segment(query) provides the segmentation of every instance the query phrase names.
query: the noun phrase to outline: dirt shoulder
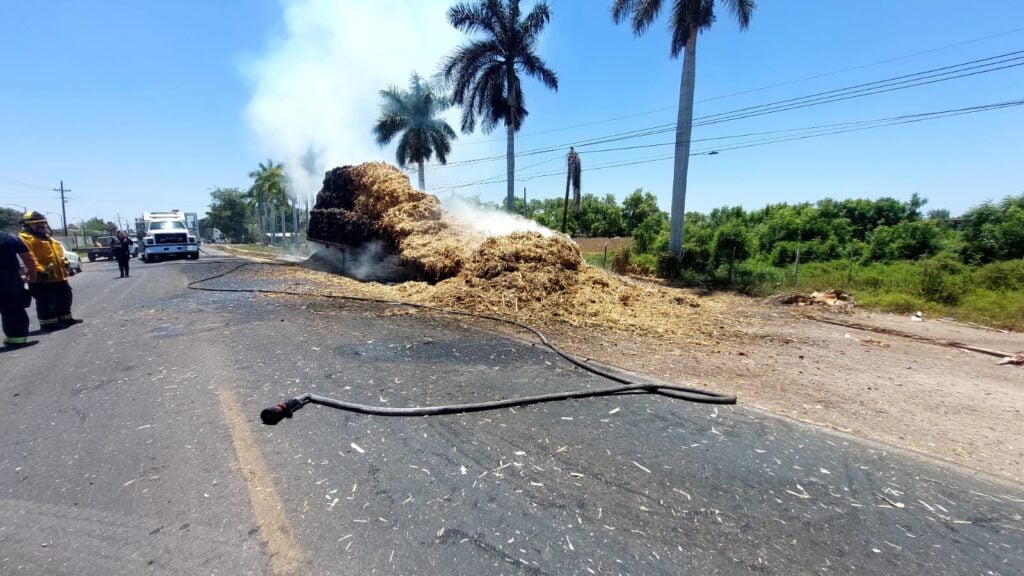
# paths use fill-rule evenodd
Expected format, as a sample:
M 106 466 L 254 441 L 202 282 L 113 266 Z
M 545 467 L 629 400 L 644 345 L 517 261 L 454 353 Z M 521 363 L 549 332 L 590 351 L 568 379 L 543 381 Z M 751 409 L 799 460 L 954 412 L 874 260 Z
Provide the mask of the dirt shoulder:
M 578 354 L 672 381 L 739 395 L 739 401 L 787 416 L 930 455 L 1018 482 L 1024 482 L 1024 367 L 995 364 L 998 358 L 904 338 L 822 323 L 797 312 L 751 299 L 735 314 L 748 320 L 750 338 L 741 343 L 726 343 L 716 348 L 677 347 L 670 342 L 637 339 L 625 340 L 609 335 L 578 333 L 560 335 L 560 344 Z M 826 316 L 835 320 L 880 327 L 1009 352 L 1024 351 L 1024 336 L 945 324 L 938 321 L 911 322 L 909 318 L 864 311 Z

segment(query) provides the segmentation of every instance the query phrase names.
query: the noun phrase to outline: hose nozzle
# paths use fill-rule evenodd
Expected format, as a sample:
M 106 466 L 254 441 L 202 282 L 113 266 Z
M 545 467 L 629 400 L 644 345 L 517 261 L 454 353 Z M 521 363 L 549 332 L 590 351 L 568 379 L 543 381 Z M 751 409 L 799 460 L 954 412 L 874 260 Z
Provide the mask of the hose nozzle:
M 264 425 L 275 425 L 285 418 L 291 418 L 294 412 L 301 408 L 306 403 L 297 398 L 292 398 L 283 403 L 263 409 L 259 415 Z

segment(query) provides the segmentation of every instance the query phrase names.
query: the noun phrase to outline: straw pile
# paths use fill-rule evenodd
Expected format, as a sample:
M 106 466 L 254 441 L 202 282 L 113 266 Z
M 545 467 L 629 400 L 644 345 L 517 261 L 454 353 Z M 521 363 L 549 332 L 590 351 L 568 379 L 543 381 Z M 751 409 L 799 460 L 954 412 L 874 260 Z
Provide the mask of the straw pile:
M 417 272 L 427 281 L 437 281 L 456 275 L 474 248 L 483 238 L 468 233 L 462 226 L 443 211 L 437 198 L 412 188 L 406 175 L 389 163 L 376 162 L 336 168 L 327 173 L 311 214 L 309 238 L 357 247 L 371 240 L 381 240 L 401 258 L 402 265 Z
M 721 300 L 701 300 L 680 291 L 629 280 L 585 264 L 576 243 L 564 236 L 522 232 L 487 238 L 471 233 L 442 209 L 436 197 L 412 189 L 405 174 L 384 162 L 337 168 L 328 173 L 311 218 L 311 238 L 355 246 L 371 238 L 385 241 L 400 257 L 403 265 L 415 270 L 428 282 L 408 282 L 394 286 L 362 283 L 299 270 L 311 288 L 318 285 L 324 293 L 367 295 L 511 317 L 538 326 L 600 327 L 630 334 L 683 337 L 690 342 L 701 343 L 731 331 L 730 304 Z

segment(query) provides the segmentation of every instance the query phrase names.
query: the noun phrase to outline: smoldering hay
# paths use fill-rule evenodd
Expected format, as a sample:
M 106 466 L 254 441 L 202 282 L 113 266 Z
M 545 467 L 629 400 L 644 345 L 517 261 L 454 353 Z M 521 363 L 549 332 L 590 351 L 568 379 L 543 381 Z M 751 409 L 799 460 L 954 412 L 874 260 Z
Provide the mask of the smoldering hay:
M 683 291 L 625 278 L 585 263 L 574 241 L 560 233 L 547 236 L 534 232 L 517 232 L 500 236 L 485 236 L 448 214 L 435 196 L 413 189 L 406 174 L 388 163 L 376 162 L 336 168 L 327 173 L 310 218 L 309 238 L 351 247 L 372 241 L 382 241 L 400 258 L 402 265 L 416 272 L 422 280 L 390 285 L 360 282 L 305 270 L 289 272 L 303 276 L 310 288 L 333 294 L 350 294 L 400 300 L 505 316 L 544 326 L 559 324 L 581 327 L 606 327 L 614 330 L 655 336 L 686 335 L 691 342 L 722 332 L 729 323 L 728 303 L 702 300 Z M 277 274 L 283 271 L 268 271 L 264 274 Z

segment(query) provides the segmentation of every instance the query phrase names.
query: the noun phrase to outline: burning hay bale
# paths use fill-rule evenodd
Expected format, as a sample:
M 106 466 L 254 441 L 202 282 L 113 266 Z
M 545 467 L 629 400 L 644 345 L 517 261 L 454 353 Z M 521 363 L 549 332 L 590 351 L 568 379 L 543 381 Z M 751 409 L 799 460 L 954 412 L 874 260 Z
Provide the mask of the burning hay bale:
M 426 280 L 437 281 L 456 275 L 476 245 L 483 240 L 482 236 L 471 234 L 445 212 L 436 197 L 413 189 L 406 175 L 393 166 L 380 162 L 336 168 L 327 173 L 315 206 L 311 213 L 309 236 L 311 240 L 353 248 L 374 240 L 384 242 L 389 250 L 400 257 L 402 265 L 416 272 Z
M 345 292 L 378 293 L 381 297 L 468 311 L 505 316 L 540 326 L 602 327 L 639 335 L 681 336 L 696 344 L 715 342 L 726 332 L 737 332 L 726 305 L 699 301 L 678 291 L 625 279 L 585 263 L 576 244 L 563 235 L 521 232 L 489 237 L 474 231 L 443 210 L 436 197 L 412 189 L 406 174 L 383 162 L 336 168 L 328 173 L 311 217 L 310 239 L 350 248 L 366 243 L 385 243 L 407 269 L 416 271 L 424 282 L 412 281 L 392 286 L 354 285 L 340 278 L 331 283 Z M 324 278 L 309 275 L 310 286 L 323 283 Z

